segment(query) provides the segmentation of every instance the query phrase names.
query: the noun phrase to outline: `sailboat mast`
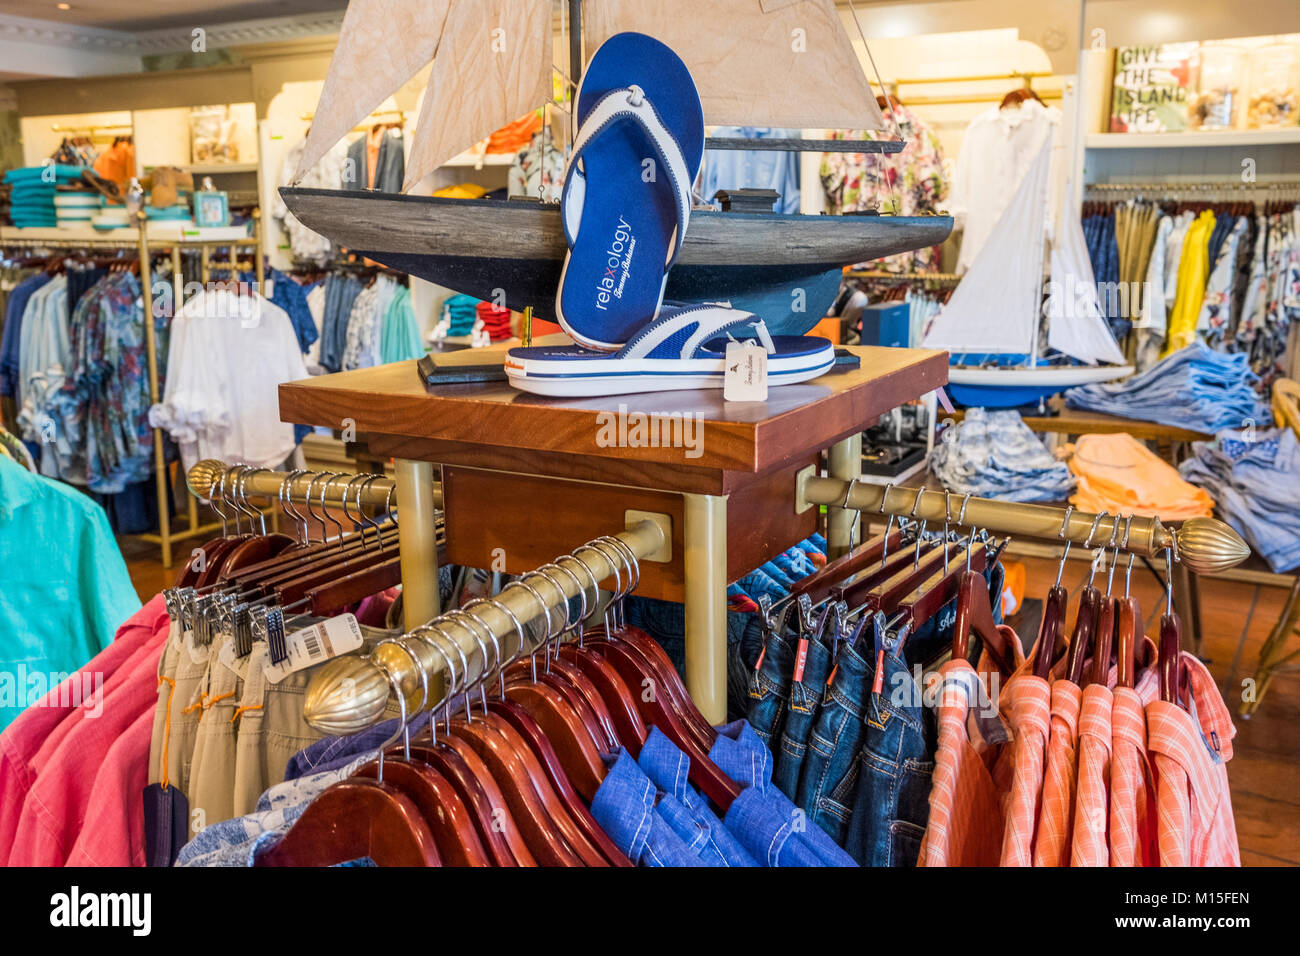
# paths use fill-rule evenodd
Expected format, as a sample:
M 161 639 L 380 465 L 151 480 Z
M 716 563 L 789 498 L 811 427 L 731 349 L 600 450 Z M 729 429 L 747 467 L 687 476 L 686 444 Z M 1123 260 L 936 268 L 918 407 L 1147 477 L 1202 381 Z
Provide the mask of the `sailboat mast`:
M 574 99 L 576 110 L 576 85 L 580 82 L 582 69 L 582 45 L 581 0 L 568 0 L 570 29 L 569 38 L 569 75 L 575 86 Z

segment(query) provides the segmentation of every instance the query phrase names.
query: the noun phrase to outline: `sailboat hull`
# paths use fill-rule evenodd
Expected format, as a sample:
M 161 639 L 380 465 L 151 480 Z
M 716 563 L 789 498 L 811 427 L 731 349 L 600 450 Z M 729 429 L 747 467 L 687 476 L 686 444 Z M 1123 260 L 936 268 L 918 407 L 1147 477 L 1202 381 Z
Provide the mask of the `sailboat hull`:
M 470 200 L 357 191 L 286 188 L 279 190 L 288 208 L 303 224 L 337 244 L 394 268 L 477 298 L 498 302 L 516 311 L 532 305 L 536 316 L 553 320 L 555 294 L 567 250 L 557 205 L 526 201 Z M 941 243 L 953 228 L 950 217 L 815 216 L 729 213 L 694 211 L 682 250 L 669 275 L 665 299 L 691 302 L 724 301 L 762 316 L 773 334 L 804 334 L 822 318 L 837 293 L 843 267 Z
M 962 405 L 995 408 L 1016 407 L 1034 402 L 1074 386 L 1111 381 L 1132 375 L 1134 366 L 1098 365 L 1057 365 L 985 367 L 967 367 L 952 365 L 949 369 L 949 393 Z

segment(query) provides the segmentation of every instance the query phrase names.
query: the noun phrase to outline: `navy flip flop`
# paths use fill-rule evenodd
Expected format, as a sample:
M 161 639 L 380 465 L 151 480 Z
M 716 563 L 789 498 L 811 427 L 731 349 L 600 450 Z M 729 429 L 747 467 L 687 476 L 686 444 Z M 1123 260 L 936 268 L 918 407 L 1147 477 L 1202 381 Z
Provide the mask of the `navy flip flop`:
M 605 351 L 617 350 L 659 313 L 668 271 L 680 250 L 689 220 L 693 183 L 703 159 L 704 120 L 698 91 L 683 61 L 662 42 L 639 33 L 622 33 L 609 38 L 593 55 L 579 87 L 576 105 L 578 132 L 566 174 L 561 210 L 569 248 L 556 297 L 556 313 L 562 327 L 580 346 Z

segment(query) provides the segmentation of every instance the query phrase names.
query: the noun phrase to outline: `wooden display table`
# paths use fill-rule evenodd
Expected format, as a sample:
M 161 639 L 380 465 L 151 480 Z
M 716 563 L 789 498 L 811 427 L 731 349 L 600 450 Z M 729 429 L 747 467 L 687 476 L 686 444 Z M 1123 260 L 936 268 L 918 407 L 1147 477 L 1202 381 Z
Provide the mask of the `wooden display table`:
M 796 504 L 797 473 L 817 466 L 821 452 L 830 447 L 830 475 L 847 480 L 859 476 L 861 431 L 880 415 L 947 382 L 946 352 L 858 346 L 861 368 L 833 372 L 812 382 L 775 388 L 763 403 L 725 403 L 720 390 L 649 393 L 586 399 L 553 399 L 519 392 L 504 384 L 458 385 L 426 390 L 412 361 L 320 377 L 279 386 L 283 421 L 357 431 L 376 455 L 396 457 L 403 578 L 408 629 L 438 614 L 433 526 L 432 462 L 441 466 L 449 562 L 522 574 L 598 535 L 615 533 L 651 514 L 668 528 L 671 546 L 643 563 L 638 594 L 686 603 L 687 685 L 705 716 L 717 723 L 726 718 L 726 585 L 817 530 L 820 509 Z M 828 537 L 833 555 L 850 548 L 854 512 L 831 508 Z
M 1024 422 L 1033 432 L 1072 435 L 1092 433 L 1108 434 L 1126 432 L 1139 440 L 1153 440 L 1160 443 L 1202 441 L 1214 437 L 1209 433 L 1102 413 L 1065 408 L 1063 399 L 1058 396 L 1049 401 L 1049 406 L 1059 414 L 1040 416 L 1021 416 Z M 948 417 L 960 422 L 964 417 L 964 411 L 958 410 Z

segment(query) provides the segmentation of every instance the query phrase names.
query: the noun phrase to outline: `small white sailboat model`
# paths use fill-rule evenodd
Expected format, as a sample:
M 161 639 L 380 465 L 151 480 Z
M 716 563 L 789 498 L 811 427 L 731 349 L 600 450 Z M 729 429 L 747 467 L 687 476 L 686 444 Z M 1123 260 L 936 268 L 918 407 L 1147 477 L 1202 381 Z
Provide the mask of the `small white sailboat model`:
M 1042 283 L 1045 243 L 1031 242 L 1028 256 L 1008 258 L 1006 251 L 1021 245 L 1015 241 L 1027 229 L 1040 229 L 1048 207 L 1051 142 L 1050 136 L 1023 176 L 1015 194 L 948 301 L 923 338 L 924 347 L 946 349 L 951 353 L 950 390 L 956 400 L 970 406 L 1011 407 L 1028 404 L 1066 388 L 1125 377 L 1133 373 L 1103 317 L 1077 211 L 1067 208 L 1059 240 L 1052 244 L 1047 305 L 1049 348 L 1085 364 L 1063 364 L 1039 359 L 1040 317 L 1044 311 Z
M 553 0 L 351 0 L 295 179 L 432 60 L 432 68 L 406 166 L 406 190 L 446 161 L 552 98 Z M 567 0 L 571 80 L 577 82 L 584 59 L 610 36 L 627 30 L 652 35 L 672 48 L 691 68 L 709 125 L 884 129 L 879 109 L 832 0 Z M 308 228 L 381 263 L 482 299 L 495 299 L 503 289 L 511 309 L 531 305 L 541 318 L 551 318 L 566 247 L 557 204 L 532 201 L 471 200 L 353 190 L 285 188 L 280 191 L 289 210 Z M 951 217 L 811 216 L 709 210 L 692 213 L 690 229 L 668 280 L 665 298 L 686 301 L 730 300 L 733 306 L 762 314 L 773 333 L 803 334 L 819 320 L 838 292 L 842 267 L 943 242 L 952 229 Z M 902 141 L 708 139 L 708 148 L 899 151 Z

